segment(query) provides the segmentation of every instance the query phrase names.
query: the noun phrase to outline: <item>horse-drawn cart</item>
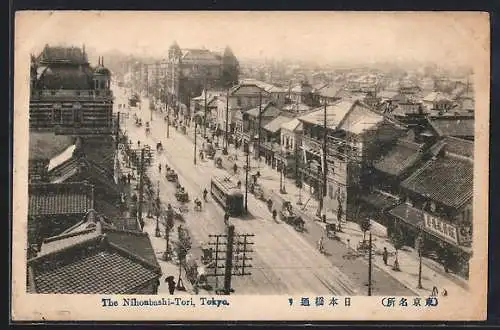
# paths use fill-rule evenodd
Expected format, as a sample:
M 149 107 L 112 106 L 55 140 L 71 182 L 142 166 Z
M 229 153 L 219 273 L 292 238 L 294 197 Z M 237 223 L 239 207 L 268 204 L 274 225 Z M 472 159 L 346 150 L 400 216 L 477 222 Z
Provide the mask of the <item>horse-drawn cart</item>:
M 271 212 L 277 212 L 281 220 L 294 227 L 298 231 L 303 231 L 305 223 L 301 217 L 294 213 L 293 208 L 291 202 L 287 201 L 281 196 L 273 192 L 270 199 L 268 201 L 268 208 L 270 204 Z
M 189 201 L 189 197 L 187 192 L 185 191 L 183 187 L 179 187 L 181 188 L 178 188 L 175 194 L 177 201 L 182 202 L 184 203 Z
M 177 182 L 178 181 L 178 177 L 177 173 L 173 170 L 171 169 L 167 169 L 166 174 L 167 181 L 173 182 Z

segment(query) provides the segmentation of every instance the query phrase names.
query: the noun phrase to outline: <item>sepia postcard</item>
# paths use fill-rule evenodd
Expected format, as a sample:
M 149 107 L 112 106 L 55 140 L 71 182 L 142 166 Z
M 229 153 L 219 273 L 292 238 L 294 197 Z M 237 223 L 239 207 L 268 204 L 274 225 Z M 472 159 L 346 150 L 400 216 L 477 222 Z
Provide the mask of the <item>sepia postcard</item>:
M 488 260 L 489 67 L 490 59 L 489 14 L 476 12 L 270 12 L 20 11 L 15 14 L 11 316 L 14 321 L 71 320 L 161 320 L 484 320 L 486 316 Z

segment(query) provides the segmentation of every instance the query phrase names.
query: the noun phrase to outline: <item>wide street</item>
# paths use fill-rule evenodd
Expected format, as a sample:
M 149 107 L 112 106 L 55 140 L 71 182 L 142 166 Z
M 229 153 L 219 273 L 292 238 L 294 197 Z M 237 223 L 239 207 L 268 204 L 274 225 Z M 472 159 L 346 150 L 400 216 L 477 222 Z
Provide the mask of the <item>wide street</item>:
M 366 263 L 360 260 L 347 260 L 342 257 L 344 253 L 340 243 L 335 249 L 328 249 L 328 255 L 321 254 L 314 246 L 321 233 L 318 227 L 309 226 L 307 232 L 301 234 L 285 223 L 273 221 L 265 204 L 249 194 L 248 206 L 251 216 L 244 219 L 230 218 L 238 233 L 254 234 L 252 250 L 251 275 L 242 277 L 233 276 L 232 286 L 237 294 L 307 294 L 366 295 L 367 269 Z M 163 153 L 155 155 L 153 165 L 147 170 L 147 174 L 155 185 L 159 180 L 160 198 L 162 203 L 176 205 L 174 184 L 166 180 L 163 172 L 166 163 L 178 173 L 180 182 L 186 189 L 190 196 L 189 212 L 185 214 L 186 224 L 193 239 L 193 255 L 199 255 L 201 245 L 209 241 L 209 234 L 222 234 L 225 230 L 222 208 L 210 198 L 201 212 L 193 210 L 192 200 L 198 196 L 201 200 L 201 193 L 204 188 L 210 189 L 210 179 L 214 176 L 230 176 L 225 170 L 216 168 L 211 160 L 197 160 L 197 165 L 193 165 L 193 144 L 189 137 L 170 127 L 170 137 L 166 139 L 166 123 L 154 110 L 150 136 L 146 136 L 144 127 L 137 128 L 134 124 L 133 113 L 141 117 L 144 123 L 151 120 L 148 100 L 144 98 L 140 109 L 123 110 L 129 113 L 129 118 L 124 120 L 126 133 L 135 145 L 139 139 L 144 144 L 148 144 L 154 149 L 160 139 L 165 149 Z M 373 295 L 412 295 L 411 291 L 381 270 L 374 268 L 373 273 L 374 286 Z M 122 89 L 115 88 L 115 103 L 127 104 L 126 96 Z M 163 170 L 161 175 L 158 170 L 158 161 L 162 164 Z M 222 277 L 218 284 L 222 286 Z

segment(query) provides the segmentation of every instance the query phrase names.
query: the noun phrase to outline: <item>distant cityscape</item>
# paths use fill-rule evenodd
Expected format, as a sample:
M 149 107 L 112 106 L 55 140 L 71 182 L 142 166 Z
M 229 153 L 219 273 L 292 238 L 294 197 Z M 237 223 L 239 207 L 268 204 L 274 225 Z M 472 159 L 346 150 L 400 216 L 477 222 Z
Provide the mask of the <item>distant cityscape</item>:
M 467 292 L 471 256 L 475 103 L 472 71 L 467 68 L 444 69 L 436 64 L 371 63 L 363 67 L 336 66 L 280 61 L 243 61 L 228 46 L 222 51 L 186 48 L 174 42 L 163 58 L 144 58 L 116 52 L 99 56 L 96 66 L 91 65 L 86 48 L 48 45 L 31 59 L 30 139 L 27 287 L 31 293 L 156 293 L 184 290 L 193 294 L 206 291 L 241 294 L 275 294 L 325 291 L 340 295 L 372 295 L 429 294 L 436 287 L 457 295 Z M 236 237 L 234 251 L 228 238 L 223 244 L 225 256 L 218 258 L 213 236 Z

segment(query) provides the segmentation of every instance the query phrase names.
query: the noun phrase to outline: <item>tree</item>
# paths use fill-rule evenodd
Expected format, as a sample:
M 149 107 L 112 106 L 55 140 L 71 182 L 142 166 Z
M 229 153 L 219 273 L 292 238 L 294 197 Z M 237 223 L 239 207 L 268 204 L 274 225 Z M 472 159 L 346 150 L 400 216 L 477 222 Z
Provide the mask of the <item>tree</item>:
M 400 226 L 396 227 L 393 233 L 390 238 L 391 242 L 394 247 L 396 251 L 395 260 L 393 267 L 393 270 L 398 271 L 400 271 L 399 263 L 398 258 L 398 250 L 402 248 L 404 245 L 404 235 L 400 227 L 398 227 Z
M 166 237 L 166 250 L 164 255 L 164 259 L 167 261 L 170 260 L 170 248 L 169 239 L 170 233 L 174 226 L 174 218 L 173 211 L 170 209 L 167 210 L 165 228 L 166 234 L 165 239 Z
M 229 47 L 226 47 L 222 59 L 222 78 L 221 76 L 222 84 L 226 87 L 230 87 L 234 85 L 238 84 L 239 78 L 239 72 L 240 70 L 238 61 Z
M 359 224 L 360 228 L 363 233 L 363 241 L 367 240 L 366 239 L 366 232 L 370 230 L 371 226 L 371 223 L 369 219 L 364 217 L 363 218 L 359 220 Z

